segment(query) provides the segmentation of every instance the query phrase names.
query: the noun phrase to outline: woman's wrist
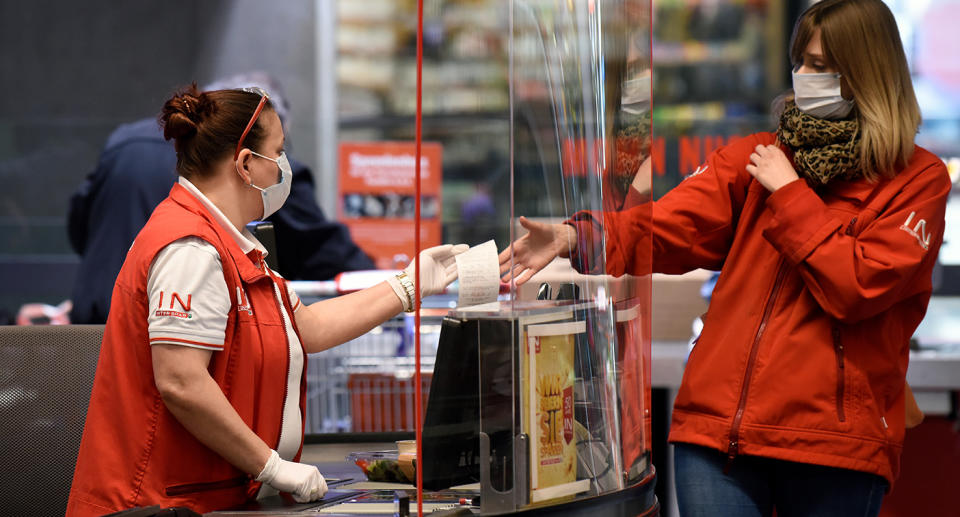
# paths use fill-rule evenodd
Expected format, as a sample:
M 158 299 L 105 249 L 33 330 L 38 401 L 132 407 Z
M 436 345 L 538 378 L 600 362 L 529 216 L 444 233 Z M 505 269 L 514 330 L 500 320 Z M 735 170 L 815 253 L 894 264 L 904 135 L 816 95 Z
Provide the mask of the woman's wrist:
M 412 281 L 404 271 L 398 274 L 390 277 L 386 280 L 388 284 L 393 290 L 400 302 L 402 311 L 409 312 L 413 311 L 415 293 Z
M 556 240 L 560 242 L 557 252 L 557 255 L 562 258 L 568 258 L 576 252 L 578 243 L 578 233 L 576 227 L 567 221 L 558 225 L 563 233 L 561 237 Z
M 262 466 L 256 472 L 250 473 L 255 480 L 260 481 L 267 482 L 273 478 L 277 469 L 277 465 L 279 462 L 279 455 L 273 450 L 268 448 L 267 451 L 266 457 L 262 462 Z

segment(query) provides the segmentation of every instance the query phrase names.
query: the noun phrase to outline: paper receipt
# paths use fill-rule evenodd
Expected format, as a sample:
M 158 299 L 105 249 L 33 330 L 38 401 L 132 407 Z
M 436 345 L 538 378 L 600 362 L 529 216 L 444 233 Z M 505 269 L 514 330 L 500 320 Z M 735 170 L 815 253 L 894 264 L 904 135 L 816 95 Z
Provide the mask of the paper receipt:
M 492 239 L 479 245 L 473 247 L 455 257 L 458 270 L 459 287 L 458 306 L 463 307 L 496 301 L 499 291 L 500 278 L 499 271 L 499 262 L 496 244 Z

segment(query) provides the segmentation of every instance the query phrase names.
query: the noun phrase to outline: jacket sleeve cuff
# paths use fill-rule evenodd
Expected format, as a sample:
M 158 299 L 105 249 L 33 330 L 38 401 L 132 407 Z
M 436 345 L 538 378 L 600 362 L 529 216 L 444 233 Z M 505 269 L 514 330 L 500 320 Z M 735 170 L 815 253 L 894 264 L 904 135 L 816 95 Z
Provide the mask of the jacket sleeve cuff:
M 814 249 L 842 226 L 841 222 L 831 216 L 826 205 L 806 183 L 803 179 L 797 179 L 774 192 L 766 199 L 766 205 L 772 212 L 772 219 L 763 230 L 763 236 L 795 266 L 806 259 Z
M 601 249 L 600 243 L 602 242 L 601 227 L 589 212 L 583 211 L 575 214 L 564 223 L 575 228 L 577 235 L 576 247 L 571 251 L 570 258 L 571 265 L 579 272 L 585 274 L 597 273 L 596 269 L 601 262 L 599 253 Z

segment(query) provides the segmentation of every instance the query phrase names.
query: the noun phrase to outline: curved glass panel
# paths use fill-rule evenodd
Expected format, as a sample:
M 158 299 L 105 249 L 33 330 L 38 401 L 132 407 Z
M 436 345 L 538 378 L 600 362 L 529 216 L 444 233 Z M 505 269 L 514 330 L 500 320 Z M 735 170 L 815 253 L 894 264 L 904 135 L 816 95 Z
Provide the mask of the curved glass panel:
M 501 167 L 478 168 L 471 181 L 486 185 L 493 227 L 465 224 L 444 235 L 467 236 L 472 244 L 495 238 L 498 250 L 506 249 L 526 232 L 518 218 L 559 224 L 572 218 L 585 222 L 582 238 L 590 241 L 570 260 L 560 257 L 518 287 L 513 281 L 495 304 L 455 307 L 443 319 L 426 416 L 423 441 L 424 487 L 429 491 L 479 479 L 482 513 L 497 513 L 610 493 L 653 480 L 650 459 L 650 239 L 650 3 L 646 0 L 513 0 L 506 15 L 500 3 L 477 7 L 478 20 L 498 20 L 500 66 L 506 71 L 509 105 L 505 127 L 499 132 L 483 132 L 484 123 L 472 124 L 465 132 L 500 143 L 509 161 Z M 468 91 L 462 86 L 431 87 L 425 76 L 424 99 Z M 445 120 L 424 118 L 424 135 L 431 134 Z M 482 105 L 482 96 L 475 92 L 474 105 Z
M 650 462 L 650 248 L 650 0 L 513 0 L 508 4 L 490 0 L 471 2 L 426 2 L 424 13 L 422 80 L 422 149 L 436 149 L 421 180 L 442 175 L 437 200 L 443 242 L 477 245 L 492 239 L 500 252 L 524 234 L 518 218 L 557 224 L 574 217 L 586 221 L 584 250 L 571 260 L 559 258 L 520 286 L 504 282 L 496 304 L 469 305 L 454 292 L 424 301 L 420 331 L 424 341 L 425 409 L 420 461 L 424 504 L 457 485 L 480 495 L 480 512 L 491 514 L 609 494 L 647 483 L 652 491 L 653 468 Z M 415 31 L 393 39 L 403 56 L 388 84 L 380 84 L 395 123 L 369 139 L 412 142 L 416 84 Z M 359 430 L 369 407 L 379 407 L 375 400 L 353 402 L 352 429 Z M 366 80 L 344 90 L 344 100 L 358 99 Z M 347 125 L 340 139 L 364 140 Z M 355 385 L 350 396 L 366 393 Z M 422 223 L 421 234 L 435 234 Z
M 571 314 L 557 317 L 566 324 L 520 324 L 516 334 L 522 393 L 529 396 L 520 414 L 521 426 L 529 438 L 529 491 L 531 504 L 573 494 L 578 497 L 619 490 L 649 474 L 650 228 L 650 2 L 625 0 L 567 2 L 516 0 L 513 4 L 512 46 L 513 215 L 554 223 L 575 219 L 590 222 L 579 226 L 581 244 L 570 260 L 558 259 L 512 292 L 513 310 L 521 321 L 530 307 L 553 303 L 557 311 L 570 310 Z M 556 461 L 569 461 L 566 444 L 573 426 L 575 472 L 559 472 Z M 557 434 L 554 430 L 556 399 L 564 409 Z M 573 414 L 566 413 L 569 389 L 572 396 Z M 512 225 L 514 242 L 525 229 Z M 608 251 L 630 257 L 607 257 Z

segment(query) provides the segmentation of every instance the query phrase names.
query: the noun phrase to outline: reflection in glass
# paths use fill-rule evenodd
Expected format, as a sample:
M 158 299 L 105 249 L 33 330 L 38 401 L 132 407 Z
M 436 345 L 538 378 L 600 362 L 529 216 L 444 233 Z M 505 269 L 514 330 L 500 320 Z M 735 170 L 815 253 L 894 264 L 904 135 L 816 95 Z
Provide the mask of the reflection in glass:
M 591 275 L 576 274 L 565 259 L 556 261 L 519 288 L 513 285 L 508 302 L 481 310 L 459 309 L 450 315 L 460 325 L 477 324 L 480 477 L 484 512 L 510 510 L 532 504 L 547 504 L 619 490 L 648 478 L 653 471 L 649 461 L 649 274 L 614 278 L 606 275 L 602 254 Z M 590 211 L 602 226 L 603 212 L 650 209 L 650 2 L 621 0 L 587 1 L 516 0 L 512 2 L 509 30 L 511 188 L 510 194 L 511 222 L 522 216 L 558 223 L 581 211 Z M 520 227 L 512 223 L 510 242 L 519 237 Z M 641 256 L 650 252 L 642 247 L 634 251 Z
M 458 307 L 444 317 L 425 417 L 423 452 L 424 488 L 437 490 L 458 482 L 479 481 L 482 513 L 494 513 L 597 496 L 653 480 L 650 459 L 650 324 L 650 275 L 610 277 L 602 259 L 589 276 L 574 272 L 568 260 L 558 260 L 490 307 Z M 494 236 L 501 251 L 520 236 L 516 220 L 521 216 L 559 223 L 581 211 L 591 211 L 603 225 L 603 212 L 650 209 L 650 0 L 512 0 L 505 20 L 501 3 L 471 3 L 481 21 L 501 12 L 495 40 L 463 39 L 506 65 L 509 106 L 507 130 L 488 134 L 489 141 L 508 152 L 508 167 L 486 167 L 482 156 L 466 184 L 451 186 L 444 165 L 444 202 L 455 197 L 464 200 L 455 215 L 444 209 L 442 218 L 476 222 L 461 227 L 456 233 L 477 244 Z M 432 84 L 426 64 L 444 57 L 427 53 L 424 71 L 424 135 L 464 122 L 426 115 L 451 93 L 440 83 Z M 426 9 L 424 47 L 429 50 L 429 39 L 456 37 L 428 24 L 429 19 L 444 19 L 444 10 Z M 455 97 L 461 106 L 480 105 L 483 93 L 457 87 Z M 641 219 L 640 232 L 649 232 L 649 212 Z M 464 150 L 448 140 L 442 153 Z M 649 245 L 633 250 L 641 257 L 650 253 Z M 472 135 L 481 125 L 471 124 L 464 135 Z M 489 221 L 501 227 L 490 232 Z

